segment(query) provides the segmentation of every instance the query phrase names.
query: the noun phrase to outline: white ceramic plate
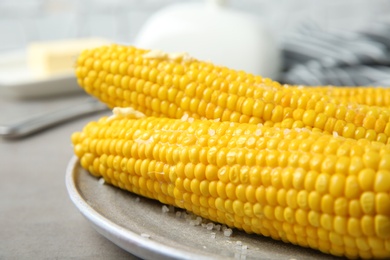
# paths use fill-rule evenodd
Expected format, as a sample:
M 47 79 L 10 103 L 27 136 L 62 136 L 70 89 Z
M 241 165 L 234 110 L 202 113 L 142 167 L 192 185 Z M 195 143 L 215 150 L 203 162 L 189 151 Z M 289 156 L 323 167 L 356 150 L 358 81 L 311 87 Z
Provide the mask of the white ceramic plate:
M 16 51 L 14 52 L 0 54 L 0 95 L 3 96 L 15 98 L 21 98 L 25 99 L 28 98 L 45 97 L 49 96 L 83 91 L 78 85 L 74 74 L 63 74 L 54 76 L 38 77 L 31 72 L 26 63 L 26 51 Z
M 250 235 L 234 230 L 232 237 L 225 237 L 222 231 L 210 230 L 200 225 L 191 225 L 188 220 L 181 217 L 177 217 L 175 212 L 162 213 L 162 203 L 144 198 L 108 185 L 102 185 L 97 178 L 93 177 L 81 167 L 77 158 L 73 157 L 68 164 L 66 176 L 66 184 L 69 195 L 74 204 L 98 232 L 120 247 L 137 256 L 144 259 L 269 259 L 288 260 L 297 259 L 301 260 L 308 259 L 335 259 L 334 257 L 311 250 L 256 235 Z

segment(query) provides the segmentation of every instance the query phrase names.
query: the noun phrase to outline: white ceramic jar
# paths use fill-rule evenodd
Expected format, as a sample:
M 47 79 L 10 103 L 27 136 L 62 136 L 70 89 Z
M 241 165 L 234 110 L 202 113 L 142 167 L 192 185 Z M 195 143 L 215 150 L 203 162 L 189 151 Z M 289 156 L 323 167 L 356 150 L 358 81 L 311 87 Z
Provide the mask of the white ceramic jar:
M 156 49 L 168 52 L 186 52 L 200 60 L 210 61 L 216 64 L 239 70 L 243 70 L 254 74 L 277 79 L 281 66 L 281 55 L 280 50 L 271 34 L 260 20 L 253 16 L 245 13 L 233 10 L 227 6 L 223 0 L 212 0 L 205 3 L 185 3 L 172 5 L 159 11 L 152 16 L 141 29 L 135 40 L 135 46 L 143 48 Z

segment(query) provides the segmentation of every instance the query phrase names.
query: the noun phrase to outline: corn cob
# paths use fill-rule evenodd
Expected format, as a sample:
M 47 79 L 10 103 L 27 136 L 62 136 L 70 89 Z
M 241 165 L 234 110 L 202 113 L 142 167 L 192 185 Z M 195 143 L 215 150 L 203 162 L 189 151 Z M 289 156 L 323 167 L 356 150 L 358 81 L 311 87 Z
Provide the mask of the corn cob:
M 84 88 L 86 92 L 98 98 L 110 107 L 131 107 L 144 113 L 149 116 L 163 116 L 173 118 L 180 118 L 186 114 L 196 119 L 203 118 L 244 123 L 263 123 L 268 126 L 288 128 L 300 127 L 317 128 L 328 134 L 336 133 L 341 136 L 357 139 L 367 139 L 387 143 L 390 135 L 390 109 L 383 107 L 374 107 L 352 103 L 345 103 L 336 98 L 332 98 L 319 93 L 308 92 L 304 89 L 283 87 L 277 82 L 240 71 L 236 71 L 223 67 L 214 66 L 210 63 L 198 61 L 187 56 L 169 54 L 139 49 L 132 47 L 113 45 L 85 51 L 78 57 L 76 72 L 78 84 Z
M 118 109 L 116 115 L 87 124 L 83 131 L 72 134 L 74 151 L 83 167 L 95 176 L 104 178 L 107 183 L 143 196 L 190 211 L 202 217 L 240 229 L 305 247 L 313 248 L 329 254 L 351 258 L 390 258 L 390 145 L 363 139 L 357 140 L 324 134 L 320 131 L 309 131 L 305 128 L 292 130 L 245 123 L 222 122 L 214 120 L 178 119 L 147 117 L 135 119 Z
M 338 100 L 342 103 L 349 103 L 362 104 L 370 106 L 386 107 L 390 107 L 390 97 L 388 88 L 380 87 L 369 87 L 365 86 L 355 87 L 349 87 L 345 86 L 341 87 L 327 86 L 309 86 L 304 88 L 306 92 L 313 93 L 319 93 L 326 96 L 334 98 Z M 302 89 L 304 86 L 289 86 L 287 87 Z

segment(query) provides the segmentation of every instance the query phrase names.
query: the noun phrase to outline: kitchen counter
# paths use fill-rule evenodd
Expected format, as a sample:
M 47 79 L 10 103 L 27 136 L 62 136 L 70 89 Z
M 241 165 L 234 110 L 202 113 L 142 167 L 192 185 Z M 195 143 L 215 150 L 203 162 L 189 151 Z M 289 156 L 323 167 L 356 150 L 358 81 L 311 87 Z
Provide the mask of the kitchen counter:
M 73 205 L 68 195 L 65 185 L 65 171 L 68 163 L 73 153 L 70 141 L 71 132 L 79 130 L 89 121 L 102 117 L 102 112 L 65 123 L 22 139 L 9 140 L 0 138 L 0 253 L 0 259 L 137 259 L 99 234 Z M 54 98 L 38 100 L 9 100 L 0 96 L 0 125 L 32 115 L 77 104 L 85 99 L 85 95 L 76 95 L 59 98 Z

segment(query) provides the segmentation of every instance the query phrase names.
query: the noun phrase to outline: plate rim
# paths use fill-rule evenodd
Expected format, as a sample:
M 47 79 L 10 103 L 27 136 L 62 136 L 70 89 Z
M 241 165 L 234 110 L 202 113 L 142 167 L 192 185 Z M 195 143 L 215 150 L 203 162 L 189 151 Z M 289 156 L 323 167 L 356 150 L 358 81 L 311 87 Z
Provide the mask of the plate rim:
M 66 175 L 65 179 L 67 192 L 70 198 L 73 203 L 86 219 L 91 222 L 96 231 L 121 248 L 128 252 L 144 259 L 156 259 L 157 256 L 160 259 L 215 259 L 215 257 L 209 257 L 205 255 L 194 254 L 190 251 L 183 250 L 164 245 L 158 242 L 145 238 L 138 234 L 118 225 L 100 214 L 84 200 L 77 187 L 76 178 L 77 178 L 76 169 L 79 165 L 79 160 L 77 156 L 73 155 L 68 163 L 66 170 Z

